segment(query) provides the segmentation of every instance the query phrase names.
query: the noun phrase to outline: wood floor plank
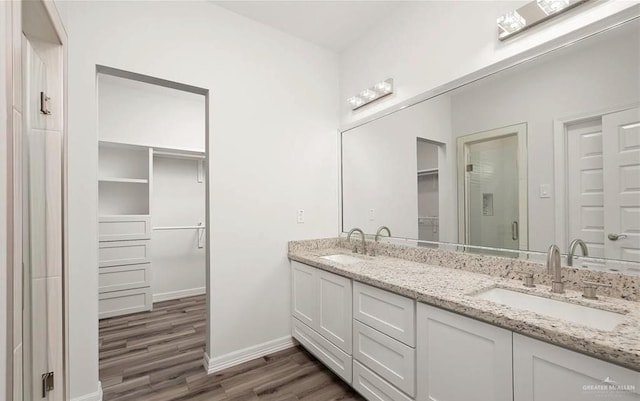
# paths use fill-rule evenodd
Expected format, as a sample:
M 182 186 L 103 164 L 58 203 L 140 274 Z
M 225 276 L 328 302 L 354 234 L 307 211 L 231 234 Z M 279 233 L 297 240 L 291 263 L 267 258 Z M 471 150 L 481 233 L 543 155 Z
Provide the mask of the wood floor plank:
M 152 312 L 144 312 L 101 320 L 99 324 L 100 374 L 105 401 L 351 401 L 364 401 L 361 397 L 304 349 L 295 347 L 281 351 L 208 375 L 202 366 L 205 343 L 206 313 L 207 307 L 205 295 L 156 303 Z

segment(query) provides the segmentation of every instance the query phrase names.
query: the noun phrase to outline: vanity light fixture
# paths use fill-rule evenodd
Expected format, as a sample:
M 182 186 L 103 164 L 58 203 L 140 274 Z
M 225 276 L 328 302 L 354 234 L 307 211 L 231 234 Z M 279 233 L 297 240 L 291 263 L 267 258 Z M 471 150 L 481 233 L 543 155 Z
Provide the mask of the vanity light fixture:
M 511 11 L 497 18 L 498 32 L 498 39 L 503 40 L 528 29 L 547 20 L 563 13 L 590 0 L 535 0 L 513 11 Z
M 369 88 L 362 91 L 357 95 L 347 99 L 347 100 L 353 111 L 367 104 L 377 100 L 393 93 L 393 78 L 388 79 L 377 83 L 372 87 Z

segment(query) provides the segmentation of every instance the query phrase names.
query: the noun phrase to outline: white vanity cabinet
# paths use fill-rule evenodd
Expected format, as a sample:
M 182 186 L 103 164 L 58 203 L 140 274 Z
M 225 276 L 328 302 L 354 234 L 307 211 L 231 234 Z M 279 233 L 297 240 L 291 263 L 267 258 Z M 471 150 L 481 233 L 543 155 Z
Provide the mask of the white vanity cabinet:
M 351 383 L 352 360 L 352 281 L 348 279 L 292 260 L 292 290 L 291 307 L 293 319 L 292 324 L 292 335 L 312 353 L 333 370 L 346 381 Z
M 507 330 L 434 307 L 419 302 L 417 312 L 417 365 L 418 401 L 446 401 L 477 400 L 490 401 L 509 401 L 513 399 L 512 380 L 512 332 Z M 549 397 L 546 401 L 555 400 Z
M 640 372 L 635 372 L 582 354 L 514 333 L 513 337 L 514 401 L 546 401 L 551 400 L 574 401 L 584 401 L 610 399 L 622 401 L 640 401 Z

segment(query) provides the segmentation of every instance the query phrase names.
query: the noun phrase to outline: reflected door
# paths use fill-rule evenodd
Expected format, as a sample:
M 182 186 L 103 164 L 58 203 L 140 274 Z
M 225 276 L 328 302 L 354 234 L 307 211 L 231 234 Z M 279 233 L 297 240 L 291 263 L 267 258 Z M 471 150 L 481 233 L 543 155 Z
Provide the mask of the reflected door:
M 640 108 L 631 109 L 603 116 L 604 188 L 605 258 L 640 262 Z
M 527 244 L 526 237 L 527 224 L 526 217 L 526 170 L 524 147 L 526 125 L 519 125 L 494 130 L 459 138 L 459 170 L 460 190 L 463 194 L 462 200 L 464 213 L 462 220 L 465 226 L 460 228 L 464 235 L 466 244 L 476 246 L 510 249 L 526 249 Z

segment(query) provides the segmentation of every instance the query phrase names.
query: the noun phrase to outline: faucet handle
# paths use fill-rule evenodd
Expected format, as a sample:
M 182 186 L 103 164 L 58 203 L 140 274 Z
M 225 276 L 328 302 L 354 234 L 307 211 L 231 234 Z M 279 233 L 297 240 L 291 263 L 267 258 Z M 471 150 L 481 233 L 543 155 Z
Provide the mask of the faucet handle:
M 517 273 L 522 274 L 523 286 L 530 288 L 531 288 L 535 287 L 534 280 L 534 274 L 533 272 L 525 271 L 517 271 Z
M 600 287 L 610 288 L 613 286 L 610 284 L 600 283 L 586 280 L 582 282 L 583 284 L 583 291 L 584 289 L 583 297 L 587 299 L 591 299 L 595 300 L 598 299 L 597 294 L 597 288 Z

